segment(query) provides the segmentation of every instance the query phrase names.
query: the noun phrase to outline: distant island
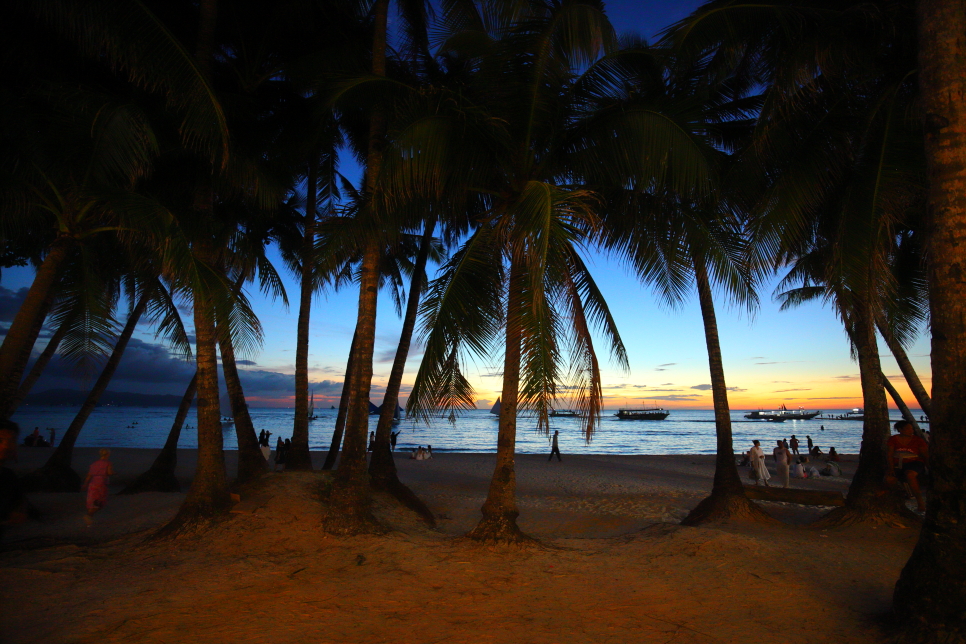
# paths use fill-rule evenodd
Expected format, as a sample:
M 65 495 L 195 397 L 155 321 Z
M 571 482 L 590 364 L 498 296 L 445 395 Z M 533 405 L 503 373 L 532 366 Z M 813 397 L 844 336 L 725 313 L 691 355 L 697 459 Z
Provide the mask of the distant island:
M 137 407 L 178 407 L 183 396 L 134 393 L 130 392 L 119 392 L 107 390 L 101 397 L 98 406 Z M 87 391 L 68 389 L 50 389 L 45 391 L 28 394 L 22 406 L 80 406 L 84 401 L 87 395 Z

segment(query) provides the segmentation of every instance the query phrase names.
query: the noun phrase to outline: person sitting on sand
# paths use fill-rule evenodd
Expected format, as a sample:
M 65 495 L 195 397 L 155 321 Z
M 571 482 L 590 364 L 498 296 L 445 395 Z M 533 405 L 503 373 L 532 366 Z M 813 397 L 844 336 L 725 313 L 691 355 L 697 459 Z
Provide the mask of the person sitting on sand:
M 426 453 L 426 459 L 432 459 L 433 457 L 432 446 L 428 444 L 427 446 Z
M 810 454 L 812 458 L 816 458 L 816 459 L 824 455 L 819 446 L 817 445 L 816 445 L 810 450 Z
M 417 448 L 414 448 L 411 453 L 409 458 L 411 459 L 409 460 L 416 460 L 418 456 L 418 452 Z M 421 449 L 421 448 L 422 447 L 418 448 Z
M 792 465 L 790 469 L 790 477 L 798 479 L 804 479 L 808 477 L 805 471 L 803 458 L 798 458 Z
M 895 430 L 899 433 L 890 437 L 887 443 L 887 456 L 889 464 L 893 467 L 894 476 L 887 476 L 887 481 L 898 479 L 908 484 L 909 488 L 916 500 L 919 512 L 925 511 L 926 506 L 921 493 L 919 483 L 919 477 L 923 474 L 928 463 L 929 451 L 929 445 L 925 440 L 915 435 L 913 425 L 909 421 L 901 420 L 894 425 Z
M 834 446 L 829 448 L 828 460 L 834 462 L 840 462 L 841 459 Z
M 771 478 L 765 462 L 765 456 L 763 451 L 760 446 L 760 441 L 754 439 L 753 446 L 749 451 L 748 455 L 751 471 L 756 485 L 758 485 L 759 481 L 763 481 L 766 486 L 769 486 L 768 480 Z
M 84 517 L 85 523 L 90 527 L 93 523 L 93 515 L 104 507 L 107 501 L 109 477 L 115 474 L 109 459 L 110 455 L 110 450 L 103 448 L 99 450 L 100 459 L 92 464 L 82 486 L 82 490 L 87 489 L 86 507 L 87 512 Z

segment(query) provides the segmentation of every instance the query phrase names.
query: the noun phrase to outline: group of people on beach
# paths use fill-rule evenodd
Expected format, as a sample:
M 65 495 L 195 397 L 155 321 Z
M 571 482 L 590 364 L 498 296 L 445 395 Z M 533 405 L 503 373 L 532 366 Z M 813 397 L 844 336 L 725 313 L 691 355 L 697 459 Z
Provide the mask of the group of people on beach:
M 49 432 L 50 438 L 48 442 L 40 433 L 39 427 L 35 427 L 34 431 L 23 439 L 23 446 L 30 447 L 50 447 L 54 446 L 56 430 L 55 428 L 45 428 Z
M 830 447 L 827 456 L 807 435 L 809 456 L 799 454 L 799 442 L 794 434 L 790 440 L 784 439 L 777 440 L 773 453 L 776 469 L 783 488 L 787 488 L 791 478 L 806 479 L 821 476 L 841 476 L 840 457 L 834 447 Z M 756 486 L 760 482 L 769 487 L 771 475 L 765 462 L 765 454 L 758 440 L 754 440 L 752 448 L 746 453 L 740 465 L 749 466 L 749 478 L 754 479 Z M 810 459 L 823 460 L 825 464 L 820 471 L 814 464 L 810 464 Z

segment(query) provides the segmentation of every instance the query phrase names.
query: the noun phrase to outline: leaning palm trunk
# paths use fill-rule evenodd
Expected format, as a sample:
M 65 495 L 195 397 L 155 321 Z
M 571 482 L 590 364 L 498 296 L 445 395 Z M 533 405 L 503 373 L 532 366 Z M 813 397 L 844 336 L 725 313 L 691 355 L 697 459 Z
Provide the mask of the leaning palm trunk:
M 849 488 L 845 506 L 832 511 L 819 521 L 819 525 L 844 525 L 867 521 L 878 523 L 894 520 L 898 515 L 912 515 L 903 505 L 901 497 L 884 489 L 884 479 L 887 473 L 887 444 L 890 434 L 887 399 L 882 383 L 881 369 L 873 319 L 867 298 L 861 297 L 850 313 L 851 319 L 846 322 L 848 332 L 857 353 L 863 394 L 864 416 L 862 440 L 858 467 Z
M 219 334 L 219 343 L 222 360 L 222 369 L 233 415 L 238 446 L 238 460 L 237 483 L 244 483 L 254 479 L 267 471 L 267 462 L 260 449 L 248 408 L 236 364 L 232 341 L 227 330 Z
M 336 533 L 358 532 L 371 522 L 369 514 L 369 481 L 366 459 L 368 431 L 368 405 L 373 367 L 372 363 L 374 344 L 381 252 L 380 243 L 374 230 L 364 247 L 360 278 L 360 292 L 356 330 L 355 361 L 350 380 L 349 398 L 344 445 L 330 498 L 332 510 L 340 514 L 330 516 L 325 528 Z M 366 214 L 374 220 L 380 215 L 381 202 L 379 181 L 382 168 L 387 124 L 387 115 L 381 106 L 377 105 L 371 110 L 367 145 L 366 188 L 371 210 Z M 372 75 L 386 76 L 387 29 L 389 0 L 376 0 L 373 7 Z
M 308 365 L 310 317 L 314 287 L 314 251 L 317 197 L 317 159 L 311 159 L 307 175 L 307 188 L 301 260 L 300 308 L 298 317 L 295 374 L 295 415 L 290 450 L 286 455 L 286 470 L 312 470 L 312 465 L 309 451 L 308 386 Z
M 206 294 L 199 288 L 194 294 L 194 320 L 196 337 L 197 417 L 197 465 L 190 489 L 178 513 L 172 521 L 162 529 L 161 534 L 176 532 L 192 523 L 209 519 L 226 512 L 230 505 L 230 500 L 223 448 L 223 440 L 220 412 L 214 309 Z M 201 243 L 197 252 L 202 260 L 210 260 L 213 254 L 208 243 Z
M 55 492 L 75 492 L 79 490 L 81 478 L 72 468 L 72 452 L 78 436 L 110 382 L 136 326 L 147 306 L 149 298 L 148 294 L 143 294 L 132 311 L 123 330 L 118 339 L 112 352 L 101 373 L 57 447 L 42 468 L 25 478 L 25 486 L 34 491 Z
M 922 430 L 911 411 L 902 398 L 898 391 L 883 373 L 881 376 L 883 386 L 893 400 L 905 420 L 911 423 L 917 435 L 924 437 Z
M 515 443 L 522 347 L 522 332 L 520 315 L 522 282 L 525 278 L 517 259 L 511 259 L 511 265 L 507 314 L 503 383 L 500 411 L 496 466 L 491 480 L 486 500 L 481 509 L 483 517 L 476 527 L 466 535 L 470 538 L 481 541 L 492 542 L 519 543 L 530 539 L 517 526 L 516 519 L 519 514 L 515 500 Z
M 11 416 L 14 413 L 42 374 L 47 365 L 54 355 L 70 326 L 70 319 L 63 322 L 58 328 L 54 335 L 50 339 L 44 350 L 35 362 L 27 376 L 24 379 L 13 398 L 9 404 L 9 411 Z
M 424 280 L 424 273 L 432 239 L 433 225 L 427 222 L 412 277 L 402 331 L 388 382 L 376 431 L 369 471 L 372 482 L 376 487 L 389 491 L 402 503 L 419 514 L 431 525 L 436 523 L 431 511 L 412 491 L 399 480 L 393 457 L 391 446 L 391 431 L 398 403 L 398 395 L 416 321 L 420 297 Z
M 380 248 L 376 242 L 371 241 L 366 244 L 361 271 L 356 344 L 353 367 L 350 378 L 349 400 L 343 448 L 330 498 L 330 515 L 326 523 L 326 530 L 337 533 L 350 533 L 362 530 L 370 523 L 369 510 L 369 479 L 366 460 L 369 416 L 368 405 L 372 374 L 372 363 L 375 333 L 379 272 Z
M 877 328 L 887 344 L 920 407 L 927 417 L 931 417 L 931 399 L 901 344 L 895 338 L 888 327 L 877 319 Z
M 0 419 L 9 418 L 13 411 L 11 404 L 20 385 L 22 377 L 34 345 L 53 302 L 56 286 L 73 244 L 73 240 L 68 237 L 60 237 L 54 242 L 39 269 L 23 303 L 20 307 L 0 346 Z
M 177 446 L 184 423 L 197 390 L 197 373 L 190 381 L 180 404 L 169 434 L 163 447 L 150 468 L 122 490 L 119 494 L 134 494 L 146 492 L 180 492 L 180 486 L 175 475 L 177 463 Z
M 334 467 L 340 451 L 348 411 L 351 377 L 355 362 L 354 358 L 357 344 L 357 333 L 354 333 L 351 344 L 345 372 L 343 385 L 337 417 L 328 453 L 322 467 L 323 470 L 330 470 Z
M 931 423 L 931 459 L 932 487 L 924 524 L 917 544 L 897 583 L 894 600 L 901 613 L 905 641 L 928 642 L 966 641 L 966 526 L 966 279 L 966 257 L 962 251 L 966 246 L 966 45 L 962 39 L 966 29 L 966 4 L 944 0 L 919 0 L 918 7 L 919 76 L 921 112 L 925 117 L 925 144 L 929 184 L 927 199 L 930 213 L 927 241 L 932 339 L 931 354 L 934 402 Z
M 704 259 L 695 255 L 694 260 L 696 281 L 705 332 L 712 388 L 716 428 L 716 466 L 711 494 L 694 508 L 682 522 L 686 525 L 695 525 L 707 522 L 737 519 L 771 520 L 770 516 L 745 496 L 734 456 L 730 411 L 711 287 Z

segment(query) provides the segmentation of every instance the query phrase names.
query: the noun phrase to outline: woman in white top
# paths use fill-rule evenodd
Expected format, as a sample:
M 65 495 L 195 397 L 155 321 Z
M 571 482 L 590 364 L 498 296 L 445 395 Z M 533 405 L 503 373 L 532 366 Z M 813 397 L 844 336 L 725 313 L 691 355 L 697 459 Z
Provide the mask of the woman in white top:
M 756 486 L 762 480 L 767 487 L 770 474 L 765 463 L 765 456 L 763 451 L 760 446 L 760 441 L 754 439 L 752 448 L 748 451 L 749 462 L 755 481 Z
M 773 451 L 773 455 L 775 459 L 776 463 L 777 472 L 782 482 L 782 487 L 787 488 L 789 484 L 789 466 L 791 459 L 791 455 L 788 449 L 784 445 L 782 440 L 777 440 L 777 446 Z

